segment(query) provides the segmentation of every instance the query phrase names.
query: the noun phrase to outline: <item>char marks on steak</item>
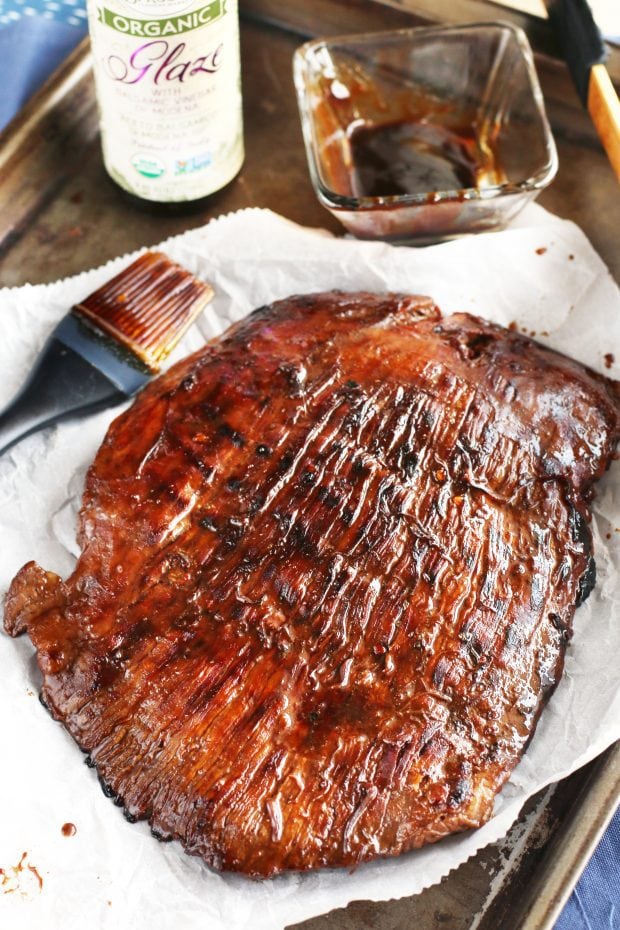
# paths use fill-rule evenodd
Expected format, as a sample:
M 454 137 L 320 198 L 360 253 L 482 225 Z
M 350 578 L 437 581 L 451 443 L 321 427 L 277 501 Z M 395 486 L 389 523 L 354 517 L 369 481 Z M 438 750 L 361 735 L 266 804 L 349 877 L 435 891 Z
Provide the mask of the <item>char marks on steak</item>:
M 11 633 L 29 632 L 43 677 L 42 698 L 90 759 L 131 820 L 147 818 L 156 836 L 174 839 L 213 866 L 266 877 L 282 870 L 348 865 L 410 849 L 482 823 L 532 734 L 540 709 L 560 676 L 575 607 L 594 582 L 588 507 L 592 485 L 608 466 L 620 433 L 619 386 L 515 333 L 463 314 L 444 319 L 428 298 L 335 293 L 290 298 L 258 311 L 150 385 L 112 425 L 87 477 L 79 536 L 83 552 L 67 582 L 29 562 L 15 578 L 6 601 L 5 627 Z

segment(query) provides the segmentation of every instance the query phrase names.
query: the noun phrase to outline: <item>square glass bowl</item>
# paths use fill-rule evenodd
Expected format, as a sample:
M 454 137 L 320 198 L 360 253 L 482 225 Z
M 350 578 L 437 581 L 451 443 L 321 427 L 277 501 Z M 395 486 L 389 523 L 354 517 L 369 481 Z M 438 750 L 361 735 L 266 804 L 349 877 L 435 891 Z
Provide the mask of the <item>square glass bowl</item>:
M 431 242 L 471 232 L 502 228 L 554 178 L 558 159 L 528 41 L 523 31 L 508 24 L 495 23 L 443 28 L 419 28 L 311 41 L 295 51 L 294 76 L 311 179 L 319 200 L 356 237 L 402 241 Z

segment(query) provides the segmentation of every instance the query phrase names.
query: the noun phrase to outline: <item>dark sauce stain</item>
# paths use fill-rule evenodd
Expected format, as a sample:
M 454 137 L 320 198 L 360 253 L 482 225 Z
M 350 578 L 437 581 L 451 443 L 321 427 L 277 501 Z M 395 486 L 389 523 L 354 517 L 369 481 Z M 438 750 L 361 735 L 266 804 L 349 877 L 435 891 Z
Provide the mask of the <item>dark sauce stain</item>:
M 596 580 L 596 565 L 594 559 L 590 556 L 585 570 L 579 581 L 578 592 L 576 602 L 576 606 L 580 606 L 588 597 L 595 586 Z
M 569 518 L 569 522 L 572 538 L 574 542 L 579 543 L 587 554 L 591 553 L 592 547 L 592 536 L 586 519 L 577 507 L 571 506 Z
M 459 345 L 462 355 L 469 360 L 474 360 L 479 358 L 489 346 L 493 344 L 496 340 L 495 336 L 487 333 L 477 333 L 470 336 L 464 343 Z
M 444 127 L 405 119 L 379 125 L 360 126 L 354 129 L 350 138 L 351 154 L 355 170 L 356 192 L 358 196 L 385 197 L 441 191 L 449 191 L 476 187 L 478 172 L 477 145 L 474 136 L 460 135 Z M 437 194 L 431 193 L 430 197 L 436 198 Z
M 279 599 L 284 604 L 293 607 L 297 601 L 298 596 L 297 593 L 292 585 L 284 581 L 280 581 L 275 584 Z
M 222 544 L 222 549 L 225 554 L 234 550 L 244 535 L 245 530 L 243 524 L 235 518 L 229 518 L 228 522 L 223 528 L 221 532 Z
M 307 487 L 312 486 L 316 482 L 317 478 L 316 474 L 309 470 L 305 470 L 302 474 L 300 478 L 300 485 Z
M 570 638 L 570 633 L 568 625 L 557 613 L 549 613 L 548 618 L 554 627 L 560 634 L 564 641 L 568 641 Z
M 284 378 L 287 384 L 289 396 L 298 397 L 303 395 L 305 391 L 304 381 L 305 377 L 303 370 L 295 365 L 290 363 L 284 363 L 279 366 L 278 371 Z
M 609 369 L 611 368 L 615 361 L 615 357 L 613 353 L 609 352 L 604 355 L 604 363 L 606 368 Z
M 195 373 L 191 373 L 181 381 L 179 386 L 179 390 L 185 392 L 189 391 L 194 387 L 197 382 L 197 376 Z
M 292 547 L 297 550 L 302 554 L 308 557 L 315 557 L 317 554 L 317 547 L 311 537 L 308 527 L 297 522 L 293 527 L 290 538 Z
M 252 498 L 248 507 L 248 513 L 252 516 L 259 512 L 265 503 L 265 497 L 259 494 Z
M 293 463 L 294 459 L 294 455 L 290 452 L 285 452 L 282 456 L 280 460 L 278 469 L 281 473 L 286 472 L 290 468 Z
M 318 492 L 318 497 L 321 502 L 331 509 L 336 507 L 340 502 L 340 496 L 327 488 L 321 487 Z
M 97 777 L 102 791 L 105 797 L 112 799 L 114 803 L 119 807 L 122 803 L 121 801 L 119 804 L 118 796 L 114 789 L 107 783 L 99 772 L 96 770 Z
M 542 255 L 546 253 L 548 248 L 544 247 L 540 247 L 535 250 L 536 255 Z
M 472 789 L 472 784 L 469 778 L 460 778 L 457 782 L 451 792 L 448 801 L 449 807 L 454 808 L 460 805 L 471 795 Z
M 409 479 L 413 478 L 417 469 L 418 461 L 418 455 L 408 447 L 403 447 L 402 462 L 402 468 L 405 475 Z
M 234 446 L 241 448 L 245 445 L 245 438 L 236 430 L 226 423 L 222 423 L 218 428 L 218 433 L 221 437 L 229 439 Z
M 219 408 L 209 402 L 205 402 L 200 405 L 200 409 L 205 419 L 208 421 L 215 419 L 219 414 Z
M 77 829 L 74 823 L 67 822 L 61 827 L 61 832 L 63 836 L 68 837 L 74 836 L 77 832 Z
M 120 651 L 116 651 L 101 657 L 96 661 L 95 675 L 93 685 L 95 689 L 110 687 L 117 679 L 121 671 L 124 657 Z
M 153 626 L 151 622 L 148 618 L 142 618 L 137 621 L 127 632 L 124 638 L 123 646 L 128 649 L 150 636 L 153 632 Z M 176 557 L 183 558 L 179 552 Z

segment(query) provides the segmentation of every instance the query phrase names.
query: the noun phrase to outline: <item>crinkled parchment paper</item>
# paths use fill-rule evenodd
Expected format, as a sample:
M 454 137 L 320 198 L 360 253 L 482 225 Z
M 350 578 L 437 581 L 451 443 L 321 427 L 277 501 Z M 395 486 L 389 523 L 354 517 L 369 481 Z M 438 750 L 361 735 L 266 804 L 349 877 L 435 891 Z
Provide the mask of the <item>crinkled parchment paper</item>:
M 586 604 L 577 611 L 565 675 L 542 718 L 535 738 L 497 803 L 494 819 L 482 828 L 391 861 L 373 862 L 354 871 L 328 870 L 258 882 L 216 873 L 183 853 L 179 845 L 156 843 L 145 824 L 130 825 L 103 794 L 77 746 L 38 703 L 39 678 L 30 643 L 0 634 L 0 705 L 2 712 L 0 783 L 0 867 L 16 866 L 24 851 L 28 854 L 19 873 L 4 872 L 15 892 L 0 895 L 0 927 L 7 930 L 69 930 L 127 928 L 134 930 L 273 930 L 359 899 L 385 899 L 417 893 L 507 831 L 528 795 L 584 764 L 620 736 L 620 698 L 618 663 L 620 652 L 620 466 L 616 462 L 598 489 L 594 522 L 598 585 Z M 465 310 L 537 333 L 540 340 L 613 377 L 620 378 L 620 295 L 608 272 L 581 232 L 573 225 L 531 206 L 510 229 L 419 250 L 337 239 L 318 231 L 304 230 L 267 211 L 252 210 L 229 216 L 165 243 L 166 252 L 215 284 L 216 298 L 175 354 L 178 358 L 261 304 L 295 293 L 335 288 L 403 291 L 431 295 L 445 312 Z M 117 410 L 56 427 L 26 440 L 0 460 L 0 593 L 23 563 L 31 558 L 65 576 L 71 571 L 76 553 L 74 532 L 84 474 Z M 71 306 L 127 264 L 127 257 L 55 285 L 0 291 L 0 405 L 11 398 L 52 326 Z M 76 825 L 77 833 L 68 839 L 60 831 L 66 821 Z M 617 362 L 607 370 L 603 356 L 612 352 Z M 28 863 L 36 867 L 44 883 L 40 886 Z

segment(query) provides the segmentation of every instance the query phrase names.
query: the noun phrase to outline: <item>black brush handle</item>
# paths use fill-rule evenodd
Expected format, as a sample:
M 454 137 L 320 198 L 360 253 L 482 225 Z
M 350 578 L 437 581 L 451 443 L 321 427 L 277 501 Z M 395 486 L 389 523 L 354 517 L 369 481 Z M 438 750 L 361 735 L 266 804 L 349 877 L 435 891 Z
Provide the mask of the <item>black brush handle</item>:
M 605 62 L 606 52 L 601 34 L 595 22 L 590 8 L 586 0 L 545 0 L 550 22 L 558 34 L 566 61 L 583 104 L 587 107 L 590 71 L 593 65 Z
M 48 342 L 36 363 L 27 382 L 11 403 L 0 415 L 0 455 L 26 436 L 61 419 L 80 412 L 87 413 L 120 403 L 127 399 L 126 395 L 104 375 L 78 354 L 53 336 Z

